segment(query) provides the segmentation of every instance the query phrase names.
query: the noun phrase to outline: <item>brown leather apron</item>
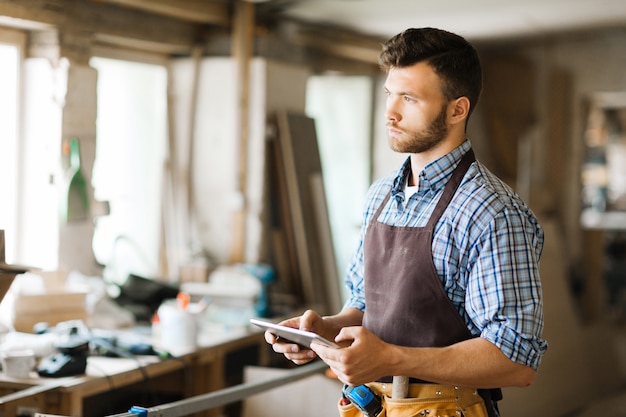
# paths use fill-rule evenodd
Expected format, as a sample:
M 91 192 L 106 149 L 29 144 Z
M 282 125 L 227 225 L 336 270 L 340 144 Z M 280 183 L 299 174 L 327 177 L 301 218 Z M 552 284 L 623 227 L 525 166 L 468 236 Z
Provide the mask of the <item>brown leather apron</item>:
M 426 226 L 422 227 L 397 227 L 384 224 L 376 221 L 389 198 L 389 194 L 379 207 L 368 228 L 364 243 L 365 275 L 365 294 L 366 306 L 363 322 L 364 326 L 386 342 L 398 345 L 412 347 L 444 347 L 473 337 L 464 321 L 448 297 L 434 265 L 431 249 L 435 226 L 451 200 L 469 167 L 476 160 L 471 148 L 463 157 L 453 172 Z M 491 393 L 487 390 L 480 390 L 486 404 L 491 404 Z M 487 406 L 490 416 L 495 415 L 491 407 Z M 381 381 L 390 381 L 390 376 Z M 425 382 L 411 379 L 411 382 Z

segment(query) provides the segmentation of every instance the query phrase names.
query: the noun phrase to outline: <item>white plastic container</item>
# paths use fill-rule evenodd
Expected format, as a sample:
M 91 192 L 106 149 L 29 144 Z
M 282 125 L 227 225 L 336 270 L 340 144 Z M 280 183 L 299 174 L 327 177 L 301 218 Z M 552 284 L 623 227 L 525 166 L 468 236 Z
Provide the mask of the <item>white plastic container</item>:
M 0 356 L 4 373 L 9 377 L 14 378 L 28 378 L 35 364 L 35 356 L 34 351 L 27 349 L 22 350 L 4 351 Z
M 197 344 L 199 321 L 199 315 L 194 310 L 191 305 L 186 309 L 181 309 L 175 300 L 167 300 L 159 307 L 158 312 L 160 323 L 160 342 L 161 348 L 173 354 L 179 353 L 192 350 L 196 348 Z

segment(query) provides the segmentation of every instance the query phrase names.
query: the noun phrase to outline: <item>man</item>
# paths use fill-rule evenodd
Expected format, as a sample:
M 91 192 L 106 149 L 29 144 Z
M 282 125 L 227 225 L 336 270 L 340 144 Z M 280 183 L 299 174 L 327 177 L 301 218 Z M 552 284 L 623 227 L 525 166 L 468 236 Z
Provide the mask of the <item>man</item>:
M 409 155 L 400 170 L 375 182 L 368 192 L 361 239 L 345 279 L 351 294 L 340 314 L 324 317 L 310 310 L 281 324 L 312 331 L 344 345 L 339 350 L 315 344 L 308 350 L 266 333 L 266 341 L 296 364 L 303 364 L 319 356 L 344 383 L 354 387 L 365 383 L 382 398 L 388 414 L 395 403 L 391 396 L 392 376 L 410 376 L 409 398 L 431 395 L 452 396 L 457 412 L 467 416 L 498 416 L 499 387 L 531 385 L 548 344 L 542 339 L 543 309 L 538 265 L 543 245 L 543 232 L 533 213 L 515 193 L 474 158 L 470 142 L 465 136 L 468 119 L 477 103 L 482 87 L 481 67 L 476 51 L 464 38 L 440 29 L 409 29 L 391 38 L 383 47 L 379 63 L 386 72 L 386 115 L 390 148 Z M 430 409 L 422 407 L 420 398 L 402 400 L 403 411 L 393 415 L 417 415 Z M 481 405 L 466 399 L 478 390 Z M 344 412 L 355 415 L 347 406 L 339 407 Z

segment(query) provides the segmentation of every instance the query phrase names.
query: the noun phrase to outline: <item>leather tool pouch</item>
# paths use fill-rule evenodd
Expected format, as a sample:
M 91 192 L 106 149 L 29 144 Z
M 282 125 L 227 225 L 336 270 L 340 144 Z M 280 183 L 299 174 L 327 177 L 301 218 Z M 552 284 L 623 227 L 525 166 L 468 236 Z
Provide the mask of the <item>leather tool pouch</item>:
M 367 384 L 375 392 L 382 397 L 383 411 L 377 416 L 363 416 L 367 417 L 417 417 L 421 416 L 436 417 L 488 417 L 488 413 L 483 399 L 474 388 L 460 388 L 427 384 L 411 385 L 409 398 L 399 399 L 392 399 L 388 394 L 386 385 L 378 383 Z M 344 405 L 338 404 L 340 417 L 360 417 L 364 415 L 352 404 Z

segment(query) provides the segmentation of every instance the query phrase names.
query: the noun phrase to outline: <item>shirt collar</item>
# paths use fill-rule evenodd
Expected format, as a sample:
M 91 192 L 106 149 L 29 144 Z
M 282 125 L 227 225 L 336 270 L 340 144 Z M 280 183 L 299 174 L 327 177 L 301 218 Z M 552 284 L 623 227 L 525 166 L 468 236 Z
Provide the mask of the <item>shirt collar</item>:
M 420 192 L 426 189 L 436 192 L 443 188 L 449 179 L 464 154 L 471 149 L 471 144 L 468 138 L 461 145 L 442 157 L 426 165 L 419 175 L 419 188 Z M 391 192 L 393 196 L 403 192 L 411 171 L 410 157 L 407 157 L 394 180 Z

